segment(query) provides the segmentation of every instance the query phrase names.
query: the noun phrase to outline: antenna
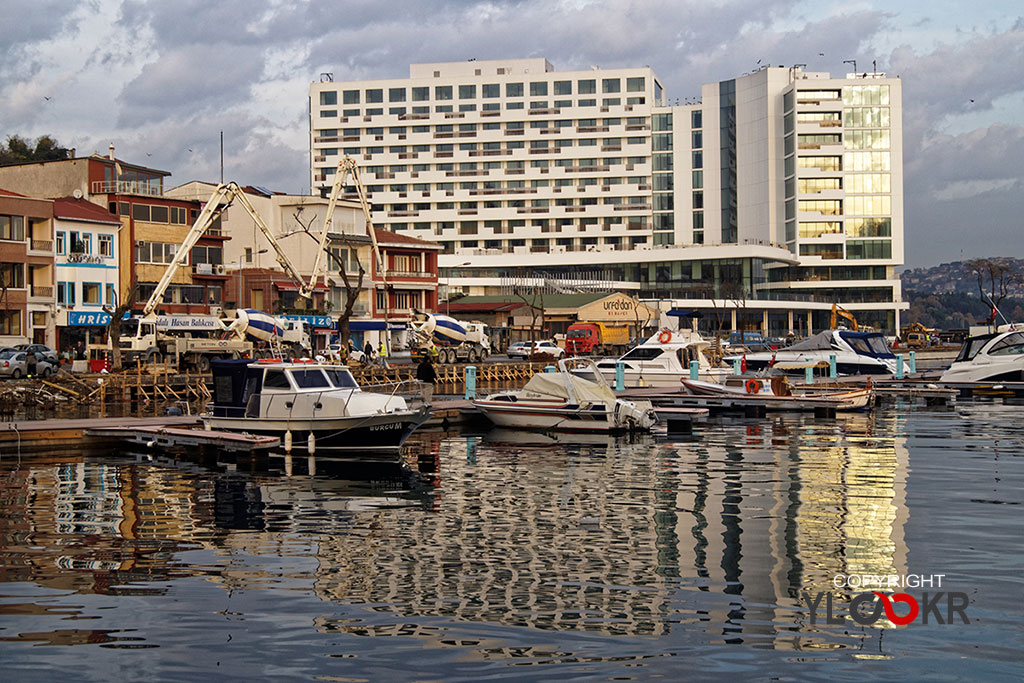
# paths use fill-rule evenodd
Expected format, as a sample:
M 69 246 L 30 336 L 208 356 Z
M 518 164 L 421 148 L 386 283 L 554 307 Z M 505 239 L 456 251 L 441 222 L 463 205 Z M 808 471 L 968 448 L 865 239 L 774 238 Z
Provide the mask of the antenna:
M 844 60 L 843 63 L 846 64 L 852 64 L 853 68 L 853 72 L 857 72 L 856 60 L 854 59 L 852 60 Z

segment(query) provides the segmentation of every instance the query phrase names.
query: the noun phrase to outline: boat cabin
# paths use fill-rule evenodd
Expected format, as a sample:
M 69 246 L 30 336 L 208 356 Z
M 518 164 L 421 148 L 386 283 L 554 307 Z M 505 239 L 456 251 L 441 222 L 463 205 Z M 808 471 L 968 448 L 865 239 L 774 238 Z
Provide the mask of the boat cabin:
M 259 417 L 260 396 L 281 395 L 359 389 L 357 382 L 346 367 L 287 361 L 239 359 L 213 361 L 211 365 L 214 385 L 212 411 L 215 417 Z

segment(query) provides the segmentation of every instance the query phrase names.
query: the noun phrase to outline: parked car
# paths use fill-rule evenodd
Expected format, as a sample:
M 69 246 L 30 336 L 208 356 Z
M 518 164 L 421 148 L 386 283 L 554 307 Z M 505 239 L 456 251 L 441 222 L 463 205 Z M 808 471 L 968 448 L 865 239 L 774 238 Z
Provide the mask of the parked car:
M 516 342 L 509 346 L 506 352 L 510 359 L 520 359 L 524 360 L 528 359 L 531 354 L 543 354 L 550 355 L 558 359 L 562 358 L 566 351 L 550 340 L 543 341 L 527 342 Z
M 38 359 L 46 358 L 55 363 L 57 362 L 57 355 L 56 351 L 42 344 L 21 344 L 14 347 L 17 351 L 33 351 Z
M 13 350 L 0 353 L 0 377 L 6 377 L 17 379 L 27 376 L 26 351 Z M 37 355 L 37 363 L 36 372 L 38 376 L 47 377 L 56 371 L 57 365 L 55 361 Z

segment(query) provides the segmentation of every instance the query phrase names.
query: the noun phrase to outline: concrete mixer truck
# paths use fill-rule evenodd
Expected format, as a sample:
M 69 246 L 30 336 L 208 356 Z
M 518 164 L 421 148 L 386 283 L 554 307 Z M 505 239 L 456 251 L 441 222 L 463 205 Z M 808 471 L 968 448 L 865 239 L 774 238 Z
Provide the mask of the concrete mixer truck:
M 491 350 L 487 327 L 484 323 L 460 321 L 443 314 L 426 314 L 418 313 L 416 322 L 410 323 L 413 360 L 418 361 L 425 353 L 431 353 L 431 347 L 436 348 L 438 362 L 444 364 L 463 362 L 473 363 L 481 361 L 489 355 Z
M 279 318 L 255 309 L 239 309 L 235 311 L 236 319 L 227 327 L 227 332 L 234 335 L 238 339 L 256 343 L 266 343 L 273 354 L 279 353 L 292 357 L 308 356 L 311 352 L 311 343 L 309 334 L 304 323 L 300 321 Z

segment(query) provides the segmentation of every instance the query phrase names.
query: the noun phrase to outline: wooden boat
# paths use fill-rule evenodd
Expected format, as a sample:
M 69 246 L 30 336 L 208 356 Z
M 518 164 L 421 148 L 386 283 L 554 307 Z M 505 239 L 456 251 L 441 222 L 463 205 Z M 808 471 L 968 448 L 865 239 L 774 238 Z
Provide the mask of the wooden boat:
M 838 411 L 850 411 L 863 410 L 869 406 L 873 397 L 873 390 L 870 386 L 863 388 L 806 395 L 798 395 L 794 394 L 785 376 L 763 377 L 735 376 L 722 383 L 707 382 L 696 380 L 682 380 L 683 387 L 689 395 L 728 400 L 744 405 L 759 405 L 768 410 L 814 410 L 822 408 L 831 408 Z

